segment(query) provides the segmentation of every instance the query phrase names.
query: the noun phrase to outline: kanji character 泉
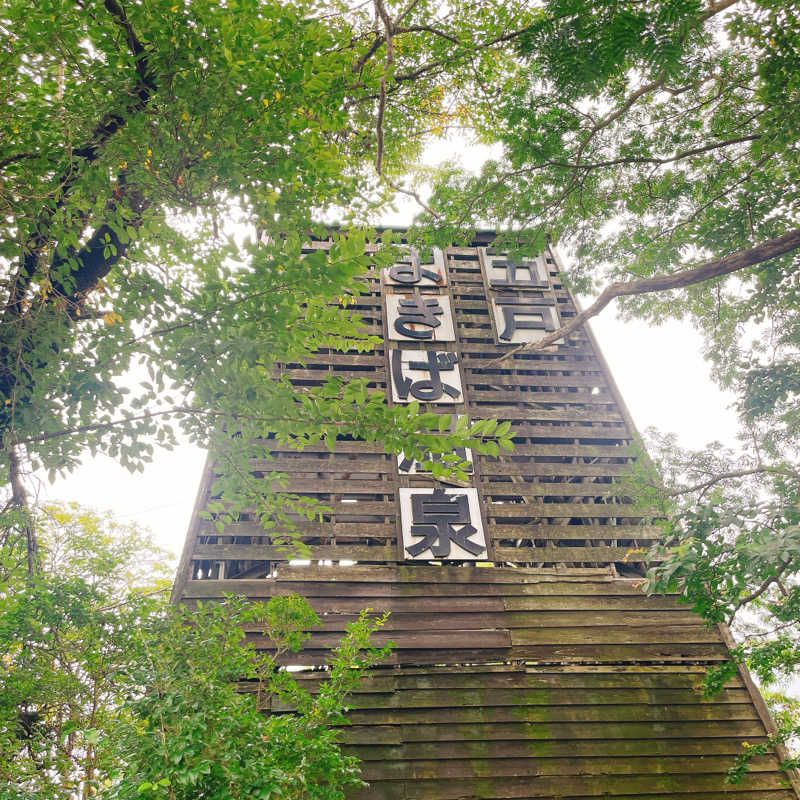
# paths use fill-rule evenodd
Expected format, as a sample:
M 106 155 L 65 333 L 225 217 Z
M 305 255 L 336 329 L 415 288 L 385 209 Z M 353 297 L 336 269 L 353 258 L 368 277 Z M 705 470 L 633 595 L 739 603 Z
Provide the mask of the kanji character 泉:
M 553 332 L 557 328 L 554 304 L 554 300 L 550 298 L 532 298 L 505 296 L 500 295 L 493 300 L 495 305 L 501 312 L 504 328 L 499 334 L 499 339 L 511 342 L 517 330 L 526 330 L 548 332 Z M 525 341 L 533 341 L 539 337 L 535 336 L 526 337 Z M 527 319 L 517 319 L 520 317 L 527 317 Z
M 427 279 L 438 285 L 443 283 L 442 276 L 437 272 L 423 268 L 421 264 L 419 256 L 415 249 L 410 254 L 401 258 L 400 262 L 394 266 L 389 270 L 389 275 L 390 279 L 397 283 L 408 285 L 414 285 L 419 283 L 423 279 Z
M 430 548 L 433 558 L 449 558 L 451 551 L 451 542 L 475 557 L 485 551 L 485 546 L 472 541 L 468 538 L 479 531 L 471 524 L 469 503 L 467 494 L 446 494 L 444 489 L 436 488 L 432 493 L 420 492 L 411 495 L 412 521 L 410 535 L 422 537 L 420 541 L 404 548 L 413 559 Z
M 490 269 L 489 283 L 492 288 L 548 288 L 548 283 L 547 277 L 539 267 L 538 262 L 533 259 L 523 260 L 506 257 L 504 258 L 492 258 L 488 261 Z M 505 279 L 492 277 L 490 271 L 495 269 L 506 269 L 506 275 Z M 487 256 L 497 256 L 497 251 L 493 248 L 487 248 L 486 252 Z M 528 278 L 518 276 L 518 272 L 528 272 Z
M 410 393 L 412 397 L 420 401 L 436 401 L 448 394 L 451 399 L 442 402 L 454 402 L 461 397 L 460 380 L 457 369 L 458 357 L 455 353 L 428 350 L 423 351 L 427 360 L 423 361 L 408 360 L 407 367 L 410 371 L 424 371 L 429 373 L 429 379 L 415 380 L 403 375 L 403 357 L 412 358 L 417 352 L 402 351 L 394 348 L 391 352 L 391 368 L 393 384 L 399 401 L 407 401 Z M 458 387 L 455 387 L 441 381 L 441 372 L 456 371 Z
M 399 298 L 397 313 L 393 327 L 400 335 L 421 340 L 431 340 L 434 336 L 434 328 L 438 327 L 443 323 L 436 317 L 443 315 L 444 311 L 440 305 L 437 297 L 424 297 L 416 295 L 409 298 Z M 420 330 L 409 327 L 409 324 L 427 326 L 429 330 Z

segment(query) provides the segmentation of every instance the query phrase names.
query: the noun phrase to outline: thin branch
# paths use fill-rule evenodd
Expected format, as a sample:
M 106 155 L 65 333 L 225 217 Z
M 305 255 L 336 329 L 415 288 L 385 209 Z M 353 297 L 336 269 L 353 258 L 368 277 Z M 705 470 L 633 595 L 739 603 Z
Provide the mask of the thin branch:
M 360 73 L 366 63 L 375 53 L 385 40 L 382 35 L 377 35 L 370 46 L 354 64 L 352 68 L 352 73 Z
M 713 143 L 679 152 L 673 156 L 664 158 L 654 157 L 626 157 L 591 163 L 573 163 L 544 160 L 541 165 L 563 168 L 589 170 L 624 164 L 649 164 L 662 165 L 682 160 L 697 155 L 744 142 L 753 141 L 763 138 L 761 134 L 751 134 Z
M 777 570 L 775 574 L 768 577 L 750 594 L 738 600 L 728 619 L 728 624 L 731 624 L 734 616 L 739 609 L 756 599 L 765 593 L 770 586 L 774 584 L 780 584 L 780 577 L 794 562 L 791 560 L 784 562 Z
M 0 160 L 0 169 L 3 169 L 11 164 L 21 160 L 38 157 L 40 153 L 31 151 L 29 152 L 23 152 L 14 154 L 1 159 Z
M 420 0 L 410 0 L 409 4 L 407 5 L 405 9 L 401 10 L 397 17 L 397 22 L 400 23 L 405 19 L 406 19 L 416 6 L 419 4 Z
M 28 578 L 33 579 L 38 568 L 38 546 L 32 513 L 29 505 L 27 493 L 23 484 L 20 461 L 16 446 L 12 445 L 7 448 L 9 467 L 9 479 L 12 490 L 11 506 L 17 509 L 22 517 L 21 526 L 26 542 L 26 557 Z
M 571 335 L 590 319 L 598 314 L 615 298 L 683 288 L 723 276 L 785 254 L 800 248 L 800 227 L 749 249 L 708 261 L 694 268 L 671 274 L 623 282 L 615 282 L 606 287 L 594 303 L 560 328 L 546 335 L 538 341 L 522 345 L 485 365 L 489 367 L 496 366 L 522 351 L 537 352 Z
M 762 466 L 754 468 L 730 471 L 718 474 L 707 480 L 693 485 L 686 488 L 667 493 L 669 497 L 677 497 L 681 495 L 704 490 L 724 480 L 733 479 L 758 474 L 776 474 L 799 478 L 799 474 L 791 470 L 779 467 L 769 466 Z
M 434 219 L 440 219 L 441 215 L 429 206 L 416 191 L 404 188 L 385 177 L 385 175 L 381 175 L 387 186 L 397 192 L 402 193 L 414 199 L 420 206 L 427 213 Z
M 721 0 L 718 2 L 712 2 L 706 12 L 698 18 L 698 22 L 704 22 L 716 15 L 724 11 L 735 4 L 740 0 Z
M 379 16 L 385 27 L 386 58 L 384 71 L 380 80 L 380 90 L 376 123 L 376 155 L 375 159 L 376 171 L 379 175 L 382 175 L 384 141 L 384 134 L 383 127 L 387 95 L 387 76 L 391 69 L 394 59 L 394 52 L 393 37 L 394 25 L 381 0 L 374 0 L 376 16 Z
M 457 45 L 461 45 L 460 40 L 454 36 L 431 26 L 427 25 L 412 25 L 399 27 L 393 26 L 392 31 L 393 35 L 414 32 L 428 32 L 445 39 Z
M 271 417 L 210 409 L 206 409 L 190 406 L 180 405 L 163 410 L 146 412 L 100 423 L 94 423 L 66 428 L 60 430 L 15 440 L 9 445 L 4 448 L 9 451 L 15 446 L 31 444 L 77 434 L 92 433 L 106 430 L 134 422 L 175 414 L 214 417 L 226 417 L 234 421 L 241 420 L 272 423 L 277 421 L 307 423 L 308 418 L 282 416 L 278 417 Z M 349 421 L 332 419 L 325 422 L 338 427 L 344 427 L 351 424 Z

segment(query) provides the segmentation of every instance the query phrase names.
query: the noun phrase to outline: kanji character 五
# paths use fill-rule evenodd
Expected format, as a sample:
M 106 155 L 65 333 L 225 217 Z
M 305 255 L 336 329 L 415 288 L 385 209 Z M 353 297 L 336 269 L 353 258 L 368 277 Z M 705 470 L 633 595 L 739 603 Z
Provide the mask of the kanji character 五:
M 539 278 L 536 262 L 532 260 L 526 262 L 508 257 L 501 260 L 492 260 L 490 264 L 492 268 L 506 269 L 506 279 L 490 278 L 489 284 L 493 288 L 518 288 L 527 289 L 534 288 L 539 289 L 548 287 L 548 281 Z M 488 248 L 486 252 L 489 256 L 495 255 L 496 251 L 492 248 Z M 519 276 L 518 272 L 527 272 L 530 277 L 524 278 Z

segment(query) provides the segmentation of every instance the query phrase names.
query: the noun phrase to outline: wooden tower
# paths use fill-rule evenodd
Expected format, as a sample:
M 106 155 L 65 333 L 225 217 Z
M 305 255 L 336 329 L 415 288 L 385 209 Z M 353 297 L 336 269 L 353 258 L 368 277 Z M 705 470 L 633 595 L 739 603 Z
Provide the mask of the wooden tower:
M 301 452 L 278 448 L 251 465 L 254 474 L 265 478 L 273 470 L 290 474 L 292 490 L 320 499 L 334 510 L 322 523 L 299 523 L 313 554 L 309 565 L 290 562 L 256 523 L 239 522 L 220 533 L 196 514 L 207 503 L 213 463 L 200 493 L 173 593 L 177 600 L 215 599 L 228 592 L 263 598 L 292 591 L 307 597 L 325 622 L 311 637 L 300 659 L 309 666 L 325 663 L 327 651 L 362 607 L 392 612 L 382 637 L 396 642 L 388 663 L 372 672 L 355 697 L 343 739 L 363 763 L 364 797 L 379 800 L 431 800 L 531 798 L 657 800 L 788 800 L 799 797 L 774 753 L 756 758 L 744 783 L 731 787 L 724 778 L 743 742 L 761 742 L 773 726 L 760 695 L 745 671 L 708 701 L 697 691 L 707 667 L 726 658 L 730 637 L 723 627 L 709 627 L 672 597 L 645 597 L 635 585 L 642 572 L 630 552 L 658 537 L 612 489 L 630 461 L 633 424 L 589 329 L 540 353 L 521 352 L 499 364 L 492 362 L 515 345 L 557 328 L 577 310 L 560 280 L 557 253 L 516 261 L 492 248 L 491 233 L 466 246 L 435 250 L 426 264 L 411 250 L 407 260 L 370 277 L 371 292 L 354 307 L 383 339 L 383 346 L 364 354 L 324 353 L 309 365 L 287 365 L 286 372 L 299 384 L 320 384 L 327 376 L 366 377 L 394 403 L 420 399 L 436 412 L 509 420 L 515 432 L 515 451 L 494 457 L 468 455 L 474 466 L 468 485 L 441 484 L 415 464 L 361 441 L 341 441 L 333 454 L 320 445 Z M 311 683 L 320 675 L 311 670 L 300 676 Z

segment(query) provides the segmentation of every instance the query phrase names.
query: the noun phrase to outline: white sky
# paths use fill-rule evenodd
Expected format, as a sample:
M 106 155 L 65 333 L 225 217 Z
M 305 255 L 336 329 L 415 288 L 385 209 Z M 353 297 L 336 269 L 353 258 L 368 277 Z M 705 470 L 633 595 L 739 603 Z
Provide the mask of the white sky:
M 701 358 L 700 336 L 685 323 L 672 322 L 653 328 L 640 321 L 622 323 L 617 319 L 612 305 L 590 324 L 639 431 L 651 426 L 677 433 L 683 446 L 698 448 L 713 440 L 733 441 L 736 429 L 735 414 L 729 409 L 733 397 L 723 395 L 710 380 L 708 366 Z M 83 466 L 66 479 L 59 479 L 52 486 L 43 481 L 38 492 L 40 500 L 74 501 L 96 509 L 111 510 L 120 521 L 138 523 L 152 530 L 157 542 L 178 557 L 182 548 L 205 460 L 205 452 L 186 444 L 173 451 L 157 451 L 154 461 L 141 473 L 131 474 L 107 457 L 88 458 Z M 429 149 L 424 162 L 433 163 L 459 149 L 470 167 L 477 166 L 486 155 L 486 148 L 466 147 L 461 143 L 451 141 Z M 384 224 L 406 225 L 416 210 L 410 205 L 398 206 L 398 215 L 383 220 Z

